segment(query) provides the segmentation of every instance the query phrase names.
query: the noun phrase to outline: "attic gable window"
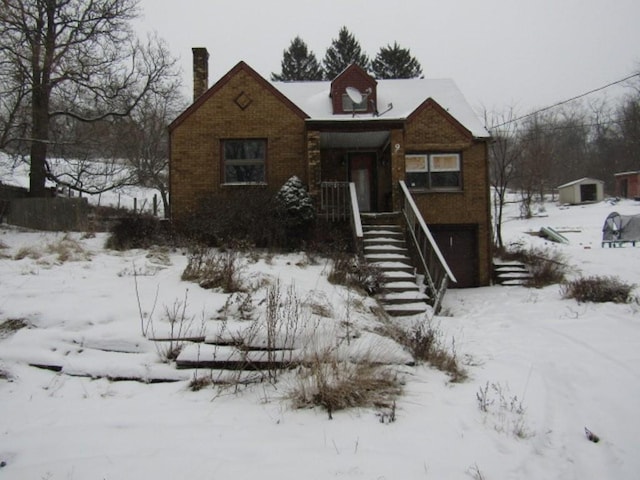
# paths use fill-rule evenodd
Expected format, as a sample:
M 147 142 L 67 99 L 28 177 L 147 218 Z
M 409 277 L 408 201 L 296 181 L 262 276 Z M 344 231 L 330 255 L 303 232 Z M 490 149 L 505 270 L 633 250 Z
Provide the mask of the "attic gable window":
M 222 140 L 223 166 L 223 180 L 225 184 L 262 184 L 266 183 L 265 169 L 266 155 L 266 139 L 233 139 L 233 140 Z
M 456 153 L 431 153 L 429 154 L 416 154 L 406 155 L 405 162 L 406 184 L 412 189 L 435 190 L 459 190 L 462 188 L 461 177 L 461 167 L 460 154 Z

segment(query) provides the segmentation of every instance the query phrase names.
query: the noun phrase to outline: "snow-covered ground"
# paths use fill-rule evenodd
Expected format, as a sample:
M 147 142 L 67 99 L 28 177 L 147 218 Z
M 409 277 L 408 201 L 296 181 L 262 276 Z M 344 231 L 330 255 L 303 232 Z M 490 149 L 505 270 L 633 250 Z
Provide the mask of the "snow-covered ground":
M 0 476 L 4 479 L 252 479 L 270 480 L 343 478 L 348 479 L 637 479 L 640 471 L 638 449 L 640 381 L 640 304 L 582 304 L 561 298 L 558 286 L 535 289 L 496 286 L 447 292 L 442 316 L 434 318 L 465 364 L 470 377 L 463 383 L 451 384 L 445 374 L 426 366 L 398 367 L 406 382 L 403 395 L 397 400 L 396 421 L 383 424 L 373 408 L 335 412 L 331 421 L 322 409 L 294 409 L 286 398 L 295 373 L 283 374 L 278 384 L 265 382 L 236 390 L 209 387 L 193 393 L 188 387 L 190 374 L 160 361 L 155 344 L 141 335 L 149 316 L 158 332 L 167 326 L 163 313 L 184 301 L 197 330 L 211 334 L 221 318 L 238 310 L 228 296 L 179 279 L 188 259 L 182 252 L 104 251 L 104 235 L 88 238 L 69 234 L 83 248 L 64 262 L 57 258 L 63 234 L 26 231 L 0 226 L 0 323 L 20 319 L 29 325 L 17 331 L 0 330 L 0 420 Z M 561 250 L 575 275 L 614 275 L 627 282 L 640 284 L 640 247 L 600 248 L 601 228 L 608 213 L 640 214 L 640 203 L 625 201 L 564 208 L 548 202 L 544 214 L 526 221 L 507 216 L 503 237 L 509 242 L 523 242 Z M 301 303 L 324 313 L 316 320 L 338 332 L 348 320 L 364 339 L 377 321 L 371 310 L 374 302 L 327 282 L 327 261 L 314 261 L 302 253 L 278 256 L 262 255 L 248 262 L 242 276 L 257 287 L 252 315 L 259 316 L 264 287 L 279 280 L 284 293 L 291 285 Z M 544 225 L 565 232 L 569 245 L 551 244 L 526 232 L 539 230 Z M 183 378 L 173 383 L 147 383 L 89 378 L 81 375 L 149 378 Z M 28 364 L 62 365 L 62 373 L 36 368 Z M 598 444 L 586 440 L 585 426 L 600 437 Z M 141 323 L 139 305 L 145 316 Z
M 162 202 L 158 191 L 131 185 L 125 185 L 97 194 L 82 194 L 91 205 L 109 206 L 149 213 L 153 213 L 153 196 L 157 196 L 157 216 L 162 217 L 164 214 Z M 0 183 L 13 186 L 27 188 L 29 187 L 29 167 L 28 162 L 10 156 L 0 151 Z M 49 161 L 52 169 L 57 172 L 66 171 L 73 171 L 79 167 L 74 167 L 74 160 L 62 160 L 50 159 Z M 88 174 L 84 180 L 86 189 L 91 185 L 98 192 L 102 184 L 113 184 L 112 177 L 106 178 L 101 175 L 96 175 L 92 180 Z M 69 195 L 69 190 L 62 189 L 57 195 Z M 57 187 L 53 182 L 47 181 L 46 187 L 51 188 Z M 117 170 L 122 170 L 118 173 L 124 176 L 125 170 L 121 165 Z M 97 171 L 103 171 L 105 167 L 97 167 Z M 77 192 L 71 192 L 71 195 L 77 195 Z

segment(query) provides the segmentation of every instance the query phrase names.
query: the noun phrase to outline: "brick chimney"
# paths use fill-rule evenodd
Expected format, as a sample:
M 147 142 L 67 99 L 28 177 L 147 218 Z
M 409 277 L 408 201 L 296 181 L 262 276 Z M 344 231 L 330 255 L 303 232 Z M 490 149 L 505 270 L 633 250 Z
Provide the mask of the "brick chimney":
M 209 55 L 206 48 L 202 47 L 192 48 L 193 60 L 193 101 L 195 102 L 208 88 L 208 63 Z

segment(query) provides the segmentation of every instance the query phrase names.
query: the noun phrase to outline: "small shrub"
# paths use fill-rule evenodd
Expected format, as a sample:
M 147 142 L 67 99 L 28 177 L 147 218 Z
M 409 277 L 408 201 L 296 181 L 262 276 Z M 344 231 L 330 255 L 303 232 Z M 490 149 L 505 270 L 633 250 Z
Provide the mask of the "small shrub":
M 384 275 L 382 271 L 375 266 L 359 260 L 357 256 L 343 252 L 339 252 L 333 257 L 331 270 L 328 275 L 328 282 L 361 289 L 370 295 L 374 295 L 380 292 L 384 283 Z
M 313 225 L 307 244 L 307 250 L 314 253 L 327 257 L 332 257 L 337 252 L 344 252 L 353 251 L 353 233 L 349 222 L 334 222 L 318 217 Z
M 183 224 L 178 226 L 179 230 L 185 234 L 193 241 L 209 246 L 247 245 L 263 248 L 276 247 L 284 238 L 285 234 L 277 216 L 273 196 L 269 191 L 257 187 L 248 194 L 244 191 L 231 190 L 223 193 L 208 196 L 201 201 L 194 214 Z
M 199 284 L 202 288 L 209 289 L 220 288 L 226 293 L 238 292 L 243 290 L 243 283 L 241 275 L 242 267 L 240 258 L 235 250 L 218 251 L 206 248 L 194 248 L 190 253 L 188 259 L 188 263 L 181 277 L 182 280 L 193 281 Z
M 297 384 L 289 394 L 294 406 L 298 408 L 317 406 L 324 408 L 331 420 L 333 412 L 344 409 L 358 407 L 380 407 L 391 408 L 395 399 L 402 393 L 402 384 L 396 373 L 388 368 L 381 367 L 366 363 L 360 365 L 321 357 L 314 361 L 309 367 L 298 373 Z
M 111 233 L 106 243 L 106 248 L 117 250 L 123 250 L 139 248 L 148 248 L 155 243 L 159 243 L 162 240 L 160 222 L 156 217 L 143 215 L 123 217 L 119 219 L 112 228 Z
M 451 343 L 451 347 L 447 348 L 443 340 L 444 335 L 442 331 L 430 321 L 416 323 L 408 330 L 394 324 L 388 323 L 379 330 L 381 334 L 386 335 L 405 347 L 417 362 L 427 362 L 435 368 L 448 374 L 452 382 L 456 383 L 464 381 L 468 376 L 467 372 L 458 359 L 455 347 L 455 338 Z
M 90 253 L 85 250 L 80 242 L 70 237 L 69 235 L 65 234 L 61 239 L 56 242 L 48 244 L 46 249 L 47 253 L 53 254 L 57 254 L 57 260 L 62 263 L 69 261 L 79 261 L 90 260 L 91 256 Z
M 315 220 L 315 210 L 312 199 L 301 180 L 296 176 L 292 176 L 280 189 L 275 197 L 276 213 L 285 231 L 285 235 L 286 247 L 296 248 L 308 239 L 310 230 Z
M 198 391 L 204 388 L 211 386 L 213 383 L 213 379 L 209 376 L 200 376 L 194 375 L 190 381 L 188 387 L 192 391 Z
M 621 303 L 628 303 L 632 300 L 631 293 L 635 287 L 635 285 L 622 282 L 619 278 L 612 276 L 590 276 L 563 283 L 561 286 L 561 295 L 565 298 L 571 298 L 581 302 L 585 302 L 602 303 L 606 302 Z
M 14 256 L 14 260 L 21 260 L 25 258 L 30 258 L 36 260 L 40 259 L 43 253 L 34 247 L 29 246 L 27 247 L 22 247 L 18 250 Z
M 176 360 L 185 345 L 185 338 L 189 337 L 192 333 L 194 317 L 187 315 L 187 294 L 186 292 L 184 300 L 175 300 L 172 306 L 165 306 L 164 315 L 170 326 L 168 340 L 161 342 L 156 342 L 156 346 L 160 357 L 164 362 L 171 362 Z
M 0 323 L 0 339 L 5 338 L 9 336 L 19 330 L 27 326 L 29 324 L 23 319 L 8 319 Z

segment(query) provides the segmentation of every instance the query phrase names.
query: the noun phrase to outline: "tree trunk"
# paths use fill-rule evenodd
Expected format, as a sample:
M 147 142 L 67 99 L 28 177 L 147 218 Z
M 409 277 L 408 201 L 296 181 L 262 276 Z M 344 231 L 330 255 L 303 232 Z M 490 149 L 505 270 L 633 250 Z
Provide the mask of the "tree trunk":
M 160 189 L 161 198 L 163 203 L 164 216 L 165 220 L 170 218 L 170 206 L 167 191 L 163 188 Z
M 32 99 L 33 103 L 32 118 L 32 138 L 30 154 L 30 196 L 35 197 L 43 197 L 47 195 L 47 191 L 45 187 L 46 177 L 46 163 L 49 133 L 48 98 L 45 90 L 40 84 L 33 89 Z

